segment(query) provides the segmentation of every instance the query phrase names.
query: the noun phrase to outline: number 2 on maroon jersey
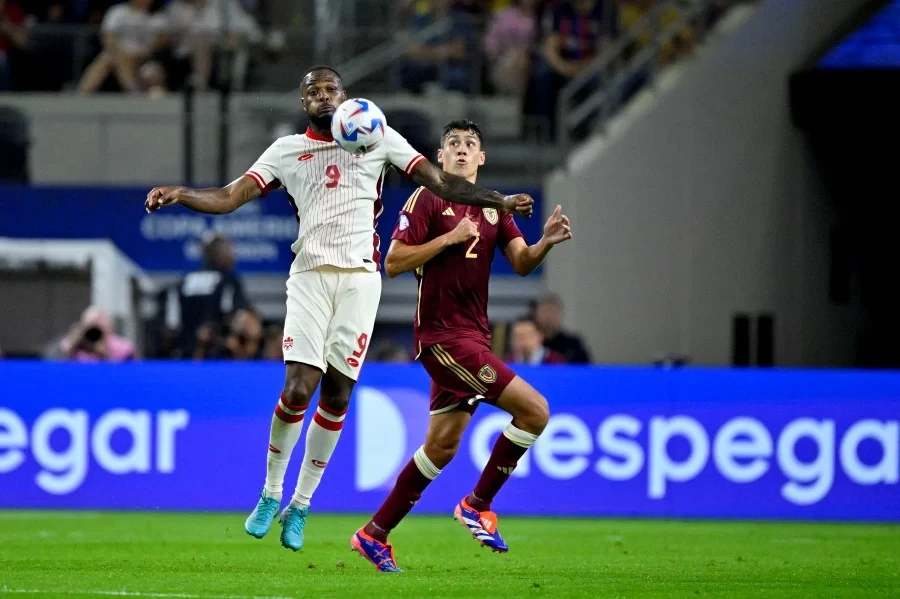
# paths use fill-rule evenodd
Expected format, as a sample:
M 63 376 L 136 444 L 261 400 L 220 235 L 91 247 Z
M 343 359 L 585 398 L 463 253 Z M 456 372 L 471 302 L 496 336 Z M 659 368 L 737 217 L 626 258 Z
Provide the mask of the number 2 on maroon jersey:
M 326 188 L 333 189 L 337 187 L 339 183 L 341 177 L 341 173 L 336 165 L 329 165 L 325 171 L 325 176 L 330 180 L 325 184 Z
M 479 256 L 472 251 L 480 239 L 480 235 L 476 235 L 473 239 L 472 243 L 469 247 L 465 255 L 466 258 L 476 258 Z

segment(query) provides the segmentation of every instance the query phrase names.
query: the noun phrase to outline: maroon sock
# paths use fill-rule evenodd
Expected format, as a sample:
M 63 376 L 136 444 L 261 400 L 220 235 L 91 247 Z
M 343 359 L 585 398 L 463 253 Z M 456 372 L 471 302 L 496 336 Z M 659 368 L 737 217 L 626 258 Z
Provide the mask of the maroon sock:
M 364 532 L 379 541 L 386 542 L 388 535 L 412 509 L 431 480 L 421 473 L 414 460 L 411 459 L 402 470 L 398 477 L 394 487 L 372 519 L 364 528 Z
M 505 435 L 501 434 L 495 444 L 489 459 L 474 489 L 473 493 L 468 496 L 466 500 L 470 507 L 479 511 L 490 511 L 492 501 L 500 489 L 510 476 L 517 463 L 527 450 L 508 439 Z

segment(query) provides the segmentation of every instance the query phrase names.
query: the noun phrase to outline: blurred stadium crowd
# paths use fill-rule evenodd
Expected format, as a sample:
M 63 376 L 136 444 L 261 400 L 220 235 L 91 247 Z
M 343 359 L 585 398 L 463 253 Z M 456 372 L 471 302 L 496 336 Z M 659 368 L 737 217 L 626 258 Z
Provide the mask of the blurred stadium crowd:
M 247 75 L 257 63 L 301 58 L 284 51 L 291 23 L 309 23 L 309 15 L 291 14 L 288 5 L 304 11 L 302 2 L 282 3 L 263 0 L 0 0 L 0 90 L 40 91 L 67 90 L 85 94 L 99 91 L 160 94 L 176 92 L 189 85 L 198 90 L 227 87 L 251 90 L 271 88 L 271 82 Z M 394 23 L 384 23 L 385 29 L 399 31 L 398 39 L 409 39 L 407 57 L 395 64 L 390 85 L 416 94 L 431 86 L 468 93 L 508 95 L 522 100 L 524 113 L 553 119 L 556 92 L 580 72 L 622 31 L 638 28 L 630 53 L 651 41 L 656 30 L 678 20 L 680 7 L 687 8 L 697 0 L 681 0 L 653 13 L 660 0 L 398 0 L 389 6 Z M 691 52 L 695 38 L 736 0 L 714 0 L 710 9 L 662 47 L 660 58 L 665 64 Z M 433 26 L 441 21 L 447 25 L 441 29 Z
M 282 360 L 283 329 L 279 323 L 264 321 L 246 294 L 243 279 L 237 271 L 233 242 L 224 235 L 213 235 L 204 241 L 202 266 L 185 274 L 177 281 L 159 291 L 155 299 L 157 317 L 148 323 L 149 330 L 143 346 L 119 334 L 110 315 L 98 307 L 88 305 L 79 320 L 46 343 L 43 358 L 89 362 L 120 362 L 141 359 L 230 360 Z M 562 329 L 563 305 L 558 296 L 550 293 L 533 302 L 528 311 L 512 323 L 499 323 L 494 326 L 495 350 L 513 364 L 539 364 L 588 363 L 591 359 L 580 337 Z M 369 352 L 368 361 L 397 363 L 410 362 L 416 358 L 407 347 L 385 335 L 380 341 L 376 340 Z
M 0 91 L 94 94 L 99 92 L 159 95 L 178 93 L 185 89 L 279 89 L 263 78 L 234 76 L 236 70 L 252 74 L 254 65 L 284 61 L 298 74 L 314 57 L 290 52 L 291 27 L 309 32 L 311 1 L 231 0 L 0 0 Z M 587 68 L 605 48 L 619 40 L 628 41 L 624 59 L 646 48 L 658 48 L 658 63 L 665 65 L 691 54 L 695 43 L 725 11 L 741 0 L 703 0 L 703 11 L 689 11 L 702 0 L 399 0 L 390 3 L 373 0 L 372 7 L 386 7 L 394 23 L 379 24 L 395 42 L 406 44 L 404 57 L 393 62 L 386 91 L 418 94 L 447 89 L 469 95 L 499 95 L 515 99 L 526 117 L 534 115 L 553 129 L 558 91 Z M 220 236 L 206 241 L 203 267 L 158 294 L 156 322 L 140 346 L 117 335 L 110 317 L 88 306 L 81 319 L 46 345 L 45 357 L 79 360 L 125 360 L 143 357 L 185 359 L 281 359 L 282 330 L 277 323 L 265 323 L 248 300 L 236 268 L 231 240 Z M 561 329 L 563 305 L 555 294 L 538 298 L 518 321 L 495 326 L 495 351 L 514 363 L 586 363 L 591 359 L 580 338 Z M 370 348 L 370 361 L 408 361 L 414 358 L 402 344 L 386 340 Z M 676 34 L 657 45 L 660 30 L 682 22 L 682 12 L 693 15 Z M 639 89 L 644 80 L 638 72 L 630 91 Z M 354 21 L 355 27 L 367 18 L 363 14 Z

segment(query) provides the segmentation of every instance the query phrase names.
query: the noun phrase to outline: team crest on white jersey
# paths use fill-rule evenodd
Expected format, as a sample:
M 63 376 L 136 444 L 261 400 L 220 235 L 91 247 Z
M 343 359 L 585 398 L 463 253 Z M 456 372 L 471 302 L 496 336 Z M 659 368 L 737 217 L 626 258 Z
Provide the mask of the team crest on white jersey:
M 497 210 L 493 208 L 483 208 L 483 212 L 486 219 L 489 223 L 493 225 L 497 224 L 499 218 Z

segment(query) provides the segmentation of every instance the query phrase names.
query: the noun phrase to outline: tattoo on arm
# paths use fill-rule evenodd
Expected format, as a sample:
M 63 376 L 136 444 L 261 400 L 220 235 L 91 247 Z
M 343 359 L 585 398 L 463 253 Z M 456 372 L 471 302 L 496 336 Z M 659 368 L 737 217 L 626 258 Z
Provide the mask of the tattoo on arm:
M 474 185 L 463 178 L 438 169 L 435 165 L 426 160 L 413 172 L 412 177 L 415 182 L 425 187 L 444 200 L 460 204 L 503 209 L 504 196 L 496 192 L 487 190 Z
M 243 176 L 228 186 L 229 194 L 233 197 L 236 204 L 235 209 L 262 195 L 262 192 L 257 184 L 249 176 Z

